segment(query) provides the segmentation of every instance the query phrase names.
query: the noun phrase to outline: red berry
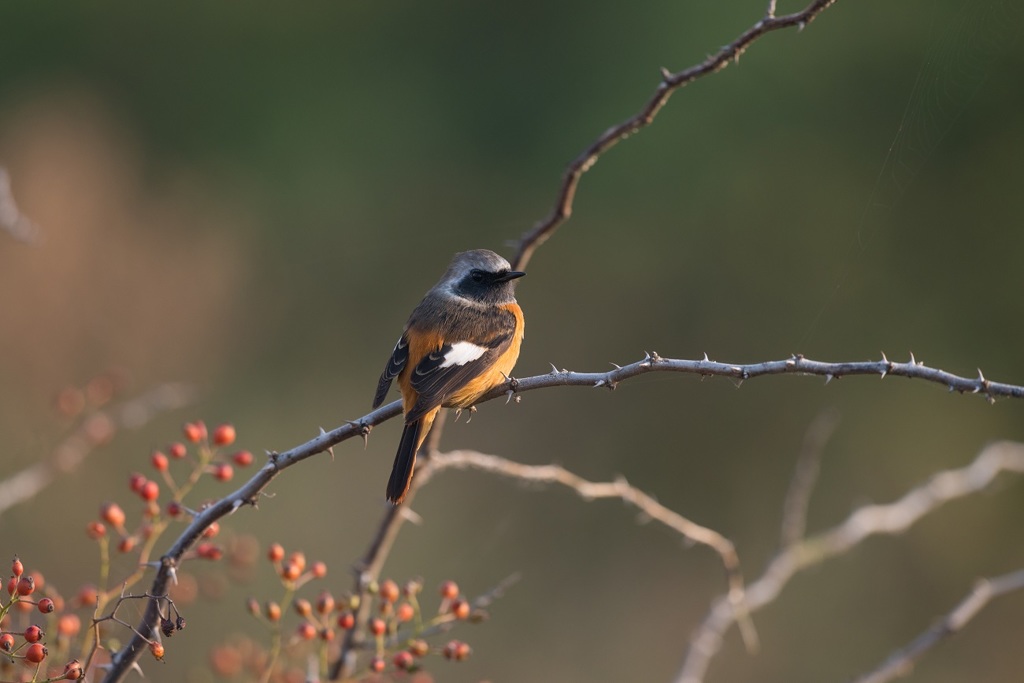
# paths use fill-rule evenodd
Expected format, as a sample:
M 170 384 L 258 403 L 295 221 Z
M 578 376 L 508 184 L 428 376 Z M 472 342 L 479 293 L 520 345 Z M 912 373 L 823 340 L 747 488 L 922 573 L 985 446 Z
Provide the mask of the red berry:
M 80 605 L 84 607 L 90 607 L 96 605 L 98 601 L 98 590 L 96 586 L 89 584 L 85 584 L 80 588 L 75 600 Z
M 9 580 L 7 586 L 7 591 L 12 597 L 17 591 L 18 578 L 13 576 Z
M 300 572 L 304 571 L 306 567 L 306 558 L 303 552 L 297 551 L 292 553 L 289 557 L 289 561 L 297 566 Z
M 327 572 L 327 564 L 321 561 L 318 561 L 313 563 L 310 569 L 312 575 L 317 578 L 322 578 L 326 576 Z
M 129 475 L 129 487 L 132 492 L 138 494 L 145 483 L 147 479 L 143 474 L 136 472 Z
M 353 628 L 355 624 L 355 618 L 353 613 L 349 611 L 345 611 L 338 616 L 337 621 L 338 627 L 345 630 L 349 630 Z
M 82 676 L 82 669 L 79 660 L 74 659 L 69 662 L 66 665 L 63 672 L 63 677 L 67 680 L 79 680 Z
M 383 635 L 386 631 L 386 623 L 383 619 L 375 618 L 370 621 L 370 632 L 375 636 L 379 636 Z
M 216 463 L 213 467 L 213 476 L 220 481 L 230 481 L 233 477 L 233 467 L 228 463 L 221 462 L 223 463 Z
M 174 442 L 168 448 L 168 452 L 171 457 L 177 459 L 181 459 L 185 457 L 187 453 L 187 450 L 185 445 L 179 442 Z
M 453 581 L 449 580 L 442 583 L 440 590 L 441 597 L 448 600 L 453 600 L 459 596 L 459 590 L 458 585 Z
M 24 570 L 23 564 L 17 556 L 16 556 L 12 562 L 12 572 L 14 576 L 19 577 L 23 574 Z
M 25 658 L 29 663 L 38 664 L 44 660 L 48 653 L 47 649 L 43 644 L 36 642 L 29 646 L 25 653 Z
M 218 522 L 214 521 L 203 531 L 203 537 L 208 538 L 216 537 L 219 533 L 220 528 Z
M 132 551 L 136 545 L 136 541 L 135 537 L 131 536 L 126 536 L 120 539 L 118 546 L 118 551 L 123 553 L 127 553 Z
M 461 599 L 453 602 L 450 608 L 452 613 L 456 618 L 461 620 L 469 617 L 471 608 L 467 601 Z
M 234 426 L 230 424 L 223 424 L 214 429 L 212 442 L 218 446 L 222 446 L 229 445 L 235 441 L 236 433 Z
M 317 636 L 316 628 L 309 621 L 305 621 L 300 623 L 297 629 L 297 635 L 304 640 L 311 640 Z
M 386 667 L 386 663 L 383 657 L 377 656 L 371 660 L 370 664 L 370 668 L 372 672 L 378 673 L 382 673 Z
M 47 597 L 40 600 L 37 605 L 37 608 L 41 613 L 46 614 L 52 613 L 55 609 L 54 601 L 50 598 Z
M 146 502 L 155 501 L 159 496 L 159 486 L 157 482 L 151 480 L 144 483 L 139 492 L 139 496 Z
M 380 584 L 379 591 L 380 598 L 387 603 L 393 603 L 397 601 L 400 596 L 400 592 L 397 583 L 390 579 L 388 579 Z
M 176 518 L 180 516 L 184 511 L 182 505 L 177 501 L 172 500 L 167 503 L 166 508 L 167 515 L 172 518 Z
M 308 600 L 300 598 L 294 602 L 294 608 L 297 614 L 308 619 L 312 614 L 312 605 Z
M 296 581 L 301 575 L 301 571 L 295 563 L 291 561 L 287 561 L 281 565 L 280 572 L 280 576 L 287 581 Z
M 251 465 L 255 459 L 253 455 L 248 449 L 234 453 L 232 459 L 237 466 L 244 467 Z
M 223 556 L 223 550 L 218 546 L 212 543 L 200 543 L 197 547 L 197 555 L 203 559 L 215 561 L 220 560 Z
M 33 576 L 29 575 L 30 576 L 23 576 L 18 580 L 16 590 L 19 595 L 23 597 L 30 595 L 35 591 L 35 581 Z
M 407 651 L 401 651 L 396 653 L 393 659 L 393 663 L 396 668 L 400 670 L 405 670 L 409 668 L 413 665 L 414 661 L 412 654 Z
M 166 471 L 168 469 L 169 463 L 167 456 L 159 451 L 155 451 L 151 456 L 151 463 L 155 470 L 162 472 Z
M 471 653 L 471 649 L 469 645 L 465 642 L 459 641 L 455 653 L 455 659 L 458 661 L 462 661 L 468 658 Z
M 285 551 L 281 545 L 277 543 L 273 543 L 268 548 L 267 555 L 269 560 L 273 562 L 278 562 L 284 557 Z
M 45 634 L 39 626 L 35 625 L 32 625 L 25 629 L 24 636 L 25 640 L 30 643 L 35 643 L 41 640 Z
M 124 512 L 117 503 L 111 502 L 107 502 L 100 507 L 100 518 L 105 522 L 118 529 L 123 528 L 126 517 Z
M 11 652 L 13 650 L 15 642 L 14 636 L 10 633 L 3 633 L 0 637 L 0 648 L 7 652 Z
M 86 529 L 88 536 L 94 540 L 101 538 L 106 534 L 106 528 L 103 523 L 94 520 L 88 523 Z
M 207 430 L 205 424 L 201 421 L 189 422 L 183 425 L 182 430 L 187 441 L 194 443 L 198 443 L 206 439 L 207 435 Z
M 333 642 L 335 635 L 335 633 L 333 629 L 326 627 L 320 630 L 319 635 L 320 639 L 325 642 Z

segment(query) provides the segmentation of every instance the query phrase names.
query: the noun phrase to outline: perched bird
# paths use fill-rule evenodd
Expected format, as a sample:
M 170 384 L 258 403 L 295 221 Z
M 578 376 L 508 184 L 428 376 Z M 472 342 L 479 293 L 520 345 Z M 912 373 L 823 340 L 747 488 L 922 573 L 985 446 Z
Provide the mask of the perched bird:
M 455 254 L 444 275 L 414 310 L 381 375 L 373 402 L 374 409 L 382 404 L 395 377 L 402 394 L 405 424 L 387 487 L 387 499 L 397 505 L 405 498 L 412 480 L 417 452 L 441 407 L 468 408 L 489 390 L 507 380 L 517 360 L 524 335 L 524 316 L 514 296 L 516 281 L 526 273 L 512 270 L 509 262 L 492 251 L 480 249 Z

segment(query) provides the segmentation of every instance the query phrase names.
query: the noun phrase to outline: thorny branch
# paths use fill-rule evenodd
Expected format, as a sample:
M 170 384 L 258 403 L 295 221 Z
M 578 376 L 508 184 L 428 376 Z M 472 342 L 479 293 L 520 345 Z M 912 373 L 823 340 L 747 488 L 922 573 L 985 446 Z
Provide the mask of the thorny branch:
M 607 129 L 570 163 L 564 173 L 555 204 L 550 213 L 520 238 L 513 264 L 515 270 L 524 270 L 534 251 L 570 218 L 577 189 L 583 174 L 593 167 L 600 157 L 619 142 L 651 124 L 656 116 L 674 92 L 703 77 L 721 70 L 737 60 L 758 39 L 770 32 L 794 26 L 802 29 L 836 0 L 814 0 L 802 10 L 788 15 L 775 16 L 776 0 L 771 0 L 763 18 L 735 39 L 701 62 L 677 73 L 662 69 L 662 79 L 652 95 L 640 111 L 628 119 Z
M 844 522 L 830 529 L 782 548 L 769 563 L 761 577 L 747 585 L 746 598 L 748 609 L 753 612 L 773 602 L 792 578 L 799 572 L 847 552 L 871 536 L 884 534 L 891 535 L 902 533 L 922 518 L 950 501 L 984 490 L 1002 472 L 1024 474 L 1024 444 L 1009 442 L 996 442 L 984 448 L 972 463 L 962 468 L 939 472 L 895 502 L 882 505 L 868 505 L 854 510 Z M 735 621 L 735 615 L 728 595 L 717 598 L 693 637 L 683 664 L 676 678 L 676 683 L 702 683 L 711 661 L 720 649 L 724 635 Z
M 893 653 L 875 670 L 857 679 L 853 683 L 885 683 L 909 672 L 915 662 L 943 639 L 957 633 L 985 607 L 993 599 L 1012 592 L 1024 589 L 1024 570 L 1018 570 L 998 577 L 979 580 L 969 594 L 949 613 L 937 623 L 921 634 L 905 647 Z
M 924 366 L 913 358 L 907 363 L 898 363 L 887 360 L 838 363 L 815 361 L 797 355 L 783 360 L 744 365 L 719 363 L 705 359 L 695 361 L 666 359 L 652 353 L 639 361 L 604 372 L 584 373 L 554 370 L 546 374 L 520 379 L 512 379 L 488 393 L 480 402 L 533 390 L 558 386 L 584 386 L 613 388 L 621 381 L 650 372 L 677 372 L 707 376 L 725 376 L 740 380 L 772 374 L 799 374 L 823 376 L 828 380 L 849 375 L 896 375 L 936 382 L 962 393 L 979 393 L 993 400 L 997 396 L 1024 398 L 1024 387 L 989 381 L 980 375 L 977 379 L 963 378 L 941 370 Z M 396 400 L 366 415 L 282 453 L 271 453 L 267 464 L 239 489 L 212 504 L 196 516 L 158 563 L 157 573 L 149 592 L 155 595 L 163 595 L 185 552 L 192 547 L 209 525 L 246 504 L 255 506 L 263 491 L 280 472 L 316 454 L 329 451 L 337 444 L 354 437 L 367 437 L 372 427 L 401 414 L 401 401 Z M 136 636 L 114 656 L 107 681 L 120 681 L 144 650 L 145 640 Z M 156 628 L 158 617 L 155 603 L 150 603 L 137 630 L 146 635 Z M 382 563 L 387 553 L 377 552 L 372 555 Z M 401 505 L 396 512 L 386 514 L 405 514 Z M 396 520 L 381 527 L 400 523 Z

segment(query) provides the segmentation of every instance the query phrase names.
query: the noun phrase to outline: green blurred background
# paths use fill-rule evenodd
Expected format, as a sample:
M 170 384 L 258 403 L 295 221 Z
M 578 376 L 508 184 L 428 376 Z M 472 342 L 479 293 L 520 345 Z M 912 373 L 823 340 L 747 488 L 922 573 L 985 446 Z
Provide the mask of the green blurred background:
M 0 6 L 0 163 L 9 168 L 21 207 L 41 227 L 41 245 L 23 245 L 0 233 L 0 465 L 8 473 L 49 454 L 66 429 L 51 407 L 56 392 L 114 366 L 130 376 L 129 395 L 161 382 L 184 379 L 202 389 L 199 403 L 121 435 L 37 499 L 5 513 L 2 552 L 19 555 L 69 592 L 96 575 L 95 549 L 81 529 L 103 500 L 119 499 L 136 520 L 139 508 L 124 484 L 129 470 L 147 470 L 149 451 L 176 439 L 183 420 L 232 421 L 250 450 L 285 449 L 366 412 L 382 365 L 408 313 L 457 250 L 486 246 L 511 256 L 511 242 L 549 211 L 565 164 L 606 127 L 633 114 L 657 84 L 659 67 L 681 70 L 732 39 L 762 14 L 764 1 L 597 3 L 574 0 L 560 3 L 174 3 L 5 3 Z M 841 1 L 806 30 L 768 35 L 735 66 L 677 93 L 652 127 L 610 151 L 583 180 L 572 219 L 537 253 L 519 290 L 529 329 L 516 374 L 604 369 L 654 350 L 665 356 L 754 363 L 799 352 L 820 360 L 917 359 L 950 371 L 1021 384 L 1024 118 L 1022 13 L 1007 0 Z M 733 538 L 750 579 L 776 549 L 783 496 L 806 428 L 826 408 L 841 415 L 809 513 L 812 532 L 836 523 L 858 504 L 891 500 L 938 469 L 966 464 L 989 439 L 1024 439 L 1023 404 L 947 394 L 941 387 L 902 379 L 773 377 L 745 383 L 648 374 L 609 392 L 566 388 L 529 393 L 518 406 L 485 405 L 469 424 L 448 425 L 443 446 L 473 448 L 530 463 L 557 462 L 595 481 L 622 475 L 666 505 Z M 524 578 L 494 609 L 491 622 L 459 631 L 476 652 L 466 665 L 430 664 L 439 681 L 666 681 L 676 672 L 694 627 L 724 583 L 718 559 L 610 502 L 583 503 L 564 489 L 530 489 L 473 472 L 441 476 L 415 500 L 423 524 L 405 528 L 385 573 L 400 580 L 421 575 L 429 588 L 450 577 L 473 596 L 517 571 Z M 749 657 L 732 631 L 708 681 L 843 680 L 868 669 L 952 607 L 977 578 L 1024 566 L 1022 483 L 1008 480 L 991 494 L 952 504 L 898 538 L 877 539 L 793 581 L 778 603 L 756 615 L 764 652 Z M 341 594 L 384 509 L 383 491 L 400 428 L 395 420 L 374 430 L 366 451 L 352 441 L 279 476 L 258 511 L 244 510 L 224 521 L 225 534 L 253 534 L 330 563 L 329 588 Z M 1023 595 L 1005 598 L 918 666 L 914 681 L 1006 681 L 1019 675 Z M 208 681 L 207 649 L 230 631 L 261 633 L 244 612 L 245 595 L 277 596 L 268 566 L 245 582 L 222 587 L 186 609 L 190 628 L 169 643 L 167 664 L 145 663 L 149 680 Z M 199 497 L 229 491 L 209 483 Z

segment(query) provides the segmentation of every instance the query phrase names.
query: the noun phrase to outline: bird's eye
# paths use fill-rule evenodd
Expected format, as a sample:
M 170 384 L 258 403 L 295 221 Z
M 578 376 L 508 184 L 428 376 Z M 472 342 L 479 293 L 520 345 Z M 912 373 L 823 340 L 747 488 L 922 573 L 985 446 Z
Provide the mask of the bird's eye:
M 482 282 L 484 278 L 484 274 L 482 270 L 477 269 L 473 269 L 470 273 L 470 277 L 471 277 L 473 281 L 478 283 Z

